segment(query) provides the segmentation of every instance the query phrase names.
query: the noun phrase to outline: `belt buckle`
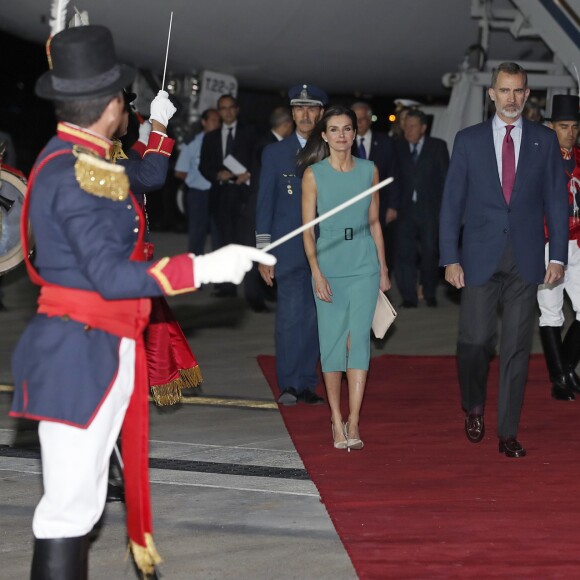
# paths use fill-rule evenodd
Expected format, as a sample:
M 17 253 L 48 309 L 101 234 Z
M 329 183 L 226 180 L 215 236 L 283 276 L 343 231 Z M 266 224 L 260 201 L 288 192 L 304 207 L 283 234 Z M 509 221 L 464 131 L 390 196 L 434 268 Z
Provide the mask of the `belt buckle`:
M 352 240 L 353 238 L 353 228 L 345 228 L 345 240 Z

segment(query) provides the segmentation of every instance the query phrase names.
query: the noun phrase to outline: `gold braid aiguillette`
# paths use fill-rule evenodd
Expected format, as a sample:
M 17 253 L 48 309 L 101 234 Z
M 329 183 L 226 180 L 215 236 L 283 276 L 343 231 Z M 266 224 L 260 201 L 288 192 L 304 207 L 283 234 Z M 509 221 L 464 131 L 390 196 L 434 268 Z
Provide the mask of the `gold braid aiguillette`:
M 123 166 L 113 164 L 89 152 L 85 149 L 75 146 L 73 149 L 73 153 L 77 159 L 75 163 L 75 177 L 81 188 L 88 193 L 115 201 L 123 201 L 128 198 L 129 190 L 129 181 Z
M 121 141 L 118 139 L 113 139 L 112 142 L 113 144 L 110 151 L 110 158 L 113 163 L 116 163 L 118 159 L 124 160 L 125 159 L 129 159 L 123 150 Z

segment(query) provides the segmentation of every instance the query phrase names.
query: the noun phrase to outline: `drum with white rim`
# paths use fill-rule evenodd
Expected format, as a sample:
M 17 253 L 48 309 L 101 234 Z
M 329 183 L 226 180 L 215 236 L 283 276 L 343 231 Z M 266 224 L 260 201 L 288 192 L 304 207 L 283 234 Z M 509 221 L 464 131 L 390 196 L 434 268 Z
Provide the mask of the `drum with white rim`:
M 0 276 L 13 269 L 24 259 L 20 231 L 20 223 L 26 191 L 26 180 L 18 171 L 8 167 L 0 165 Z M 33 248 L 32 234 L 29 226 L 28 232 L 29 240 L 29 248 Z

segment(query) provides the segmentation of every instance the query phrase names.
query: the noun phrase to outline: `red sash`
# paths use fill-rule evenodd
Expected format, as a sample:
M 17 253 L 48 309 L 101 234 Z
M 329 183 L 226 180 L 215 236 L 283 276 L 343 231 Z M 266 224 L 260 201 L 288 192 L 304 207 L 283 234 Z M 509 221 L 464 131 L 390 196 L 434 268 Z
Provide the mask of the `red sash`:
M 189 346 L 188 342 L 164 297 L 153 297 L 151 301 L 151 312 L 148 326 L 145 332 L 145 346 L 147 354 L 147 360 L 150 391 L 156 403 L 161 406 L 175 404 L 181 401 L 183 388 L 198 387 L 203 380 L 196 359 Z M 138 243 L 132 256 L 133 261 L 151 261 L 153 257 L 153 244 L 144 241 L 142 245 Z
M 146 574 L 153 573 L 155 564 L 162 562 L 153 542 L 148 466 L 148 385 L 146 351 L 143 338 L 143 333 L 148 323 L 151 306 L 151 301 L 147 298 L 120 300 L 104 300 L 98 293 L 62 287 L 47 283 L 39 274 L 29 259 L 28 236 L 28 221 L 31 193 L 36 177 L 41 169 L 52 159 L 63 154 L 70 154 L 70 150 L 61 150 L 49 155 L 33 168 L 29 181 L 21 217 L 21 236 L 25 263 L 31 282 L 41 286 L 38 312 L 50 316 L 68 316 L 74 320 L 105 331 L 117 336 L 131 338 L 136 341 L 135 385 L 125 417 L 122 429 L 122 447 L 127 515 L 127 529 L 131 547 L 137 566 Z M 144 253 L 144 228 L 141 227 L 132 259 Z M 139 204 L 131 193 L 135 209 L 140 215 L 140 224 L 145 223 Z

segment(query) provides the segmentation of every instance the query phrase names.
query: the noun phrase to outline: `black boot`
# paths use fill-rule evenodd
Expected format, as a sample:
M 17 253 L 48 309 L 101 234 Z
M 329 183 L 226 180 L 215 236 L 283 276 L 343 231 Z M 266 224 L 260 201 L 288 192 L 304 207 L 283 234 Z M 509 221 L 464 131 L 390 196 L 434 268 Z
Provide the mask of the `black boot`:
M 563 342 L 562 352 L 567 383 L 569 388 L 574 391 L 580 393 L 580 379 L 575 370 L 580 361 L 580 321 L 575 320 L 571 325 L 565 335 Z
M 35 539 L 31 573 L 31 580 L 88 580 L 88 556 L 89 542 L 88 535 L 80 537 L 48 539 Z
M 557 400 L 562 400 L 571 401 L 575 399 L 574 395 L 567 384 L 562 353 L 561 327 L 540 326 L 540 334 L 549 375 L 552 386 L 552 397 Z

